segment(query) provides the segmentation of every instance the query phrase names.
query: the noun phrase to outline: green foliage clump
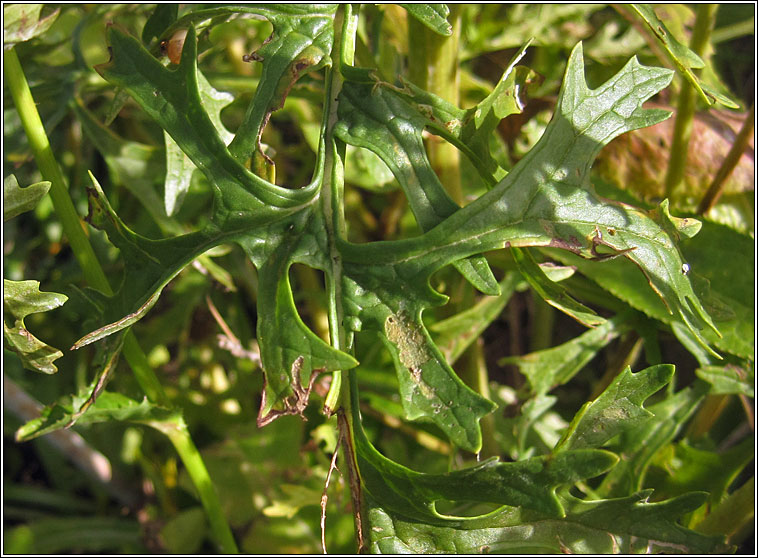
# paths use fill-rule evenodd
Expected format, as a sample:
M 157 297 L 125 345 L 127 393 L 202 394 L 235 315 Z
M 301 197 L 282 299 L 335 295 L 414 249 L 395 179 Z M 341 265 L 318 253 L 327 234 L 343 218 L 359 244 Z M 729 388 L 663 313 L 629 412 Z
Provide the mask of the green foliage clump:
M 732 183 L 725 202 L 717 178 L 708 189 L 709 208 L 695 212 L 701 194 L 675 173 L 687 156 L 687 102 L 738 110 L 741 104 L 708 64 L 715 8 L 588 5 L 186 5 L 5 6 L 6 81 L 16 109 L 6 107 L 5 218 L 9 219 L 4 286 L 7 389 L 18 395 L 11 421 L 17 442 L 31 441 L 44 473 L 45 490 L 28 483 L 27 445 L 13 445 L 6 492 L 6 552 L 117 551 L 298 553 L 318 551 L 396 553 L 718 553 L 733 550 L 749 536 L 754 511 L 744 495 L 751 487 L 754 326 L 752 195 Z M 659 156 L 668 169 L 665 200 L 613 171 L 613 142 L 657 130 L 672 115 L 672 95 L 679 101 L 671 148 Z M 742 33 L 738 15 L 713 33 Z M 26 514 L 23 503 L 45 500 L 47 509 Z M 683 43 L 689 24 L 695 27 L 689 48 Z M 56 375 L 32 377 L 21 368 Z

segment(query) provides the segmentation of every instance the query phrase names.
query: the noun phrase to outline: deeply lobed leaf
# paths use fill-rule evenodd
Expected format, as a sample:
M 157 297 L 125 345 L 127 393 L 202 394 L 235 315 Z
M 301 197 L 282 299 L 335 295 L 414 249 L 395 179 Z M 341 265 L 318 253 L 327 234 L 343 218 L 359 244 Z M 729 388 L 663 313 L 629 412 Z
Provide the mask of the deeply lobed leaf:
M 4 320 L 4 337 L 14 352 L 16 352 L 26 368 L 35 371 L 50 374 L 57 372 L 57 368 L 52 362 L 64 355 L 61 351 L 42 342 L 26 329 L 24 319 L 31 314 L 48 311 L 63 305 L 69 299 L 65 295 L 57 293 L 41 292 L 37 281 L 12 281 L 4 279 L 3 293 L 4 301 L 4 309 L 13 320 L 12 325 L 8 325 Z

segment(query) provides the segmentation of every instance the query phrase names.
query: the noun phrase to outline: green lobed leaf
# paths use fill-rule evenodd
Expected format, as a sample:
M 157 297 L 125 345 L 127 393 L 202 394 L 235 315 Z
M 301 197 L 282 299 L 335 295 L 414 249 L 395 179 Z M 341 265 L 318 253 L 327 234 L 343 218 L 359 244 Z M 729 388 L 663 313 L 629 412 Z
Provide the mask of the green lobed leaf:
M 15 438 L 19 441 L 26 441 L 69 426 L 75 421 L 82 425 L 111 421 L 122 422 L 126 421 L 151 425 L 156 428 L 167 427 L 176 427 L 179 423 L 183 424 L 183 420 L 177 411 L 153 405 L 146 400 L 138 402 L 119 393 L 103 391 L 99 396 L 77 420 L 75 416 L 80 406 L 79 402 L 87 400 L 92 395 L 88 387 L 72 399 L 67 396 L 43 409 L 41 416 L 28 422 L 17 430 Z
M 36 281 L 12 281 L 4 279 L 3 293 L 5 314 L 4 319 L 4 337 L 10 347 L 19 357 L 24 367 L 30 370 L 48 374 L 57 373 L 57 368 L 52 362 L 64 355 L 61 351 L 42 342 L 26 329 L 24 319 L 31 314 L 48 311 L 63 305 L 69 299 L 65 295 L 51 292 L 40 292 L 39 287 L 40 283 Z M 8 325 L 5 320 L 9 315 L 13 321 L 12 325 Z
M 222 234 L 201 231 L 162 240 L 151 240 L 133 232 L 121 221 L 106 199 L 98 182 L 90 172 L 94 187 L 88 190 L 90 209 L 88 220 L 92 225 L 106 232 L 111 242 L 120 250 L 125 263 L 125 274 L 121 285 L 112 298 L 101 295 L 101 306 L 104 310 L 103 326 L 89 333 L 77 341 L 72 348 L 79 348 L 131 326 L 148 312 L 156 302 L 164 286 L 184 267 L 202 253 L 223 241 Z
M 427 417 L 448 430 L 460 427 L 439 419 L 434 396 L 451 375 L 438 373 L 445 367 L 436 356 L 436 349 L 423 344 L 427 335 L 420 318 L 424 308 L 441 304 L 446 300 L 429 287 L 429 278 L 436 270 L 458 259 L 505 246 L 556 246 L 596 260 L 611 259 L 622 254 L 642 268 L 654 290 L 666 301 L 675 317 L 683 322 L 706 347 L 698 328 L 703 324 L 714 327 L 682 269 L 682 261 L 673 238 L 662 225 L 645 212 L 596 198 L 589 190 L 589 167 L 600 148 L 614 137 L 626 131 L 656 123 L 669 115 L 663 111 L 641 109 L 641 104 L 671 81 L 671 71 L 644 67 L 634 59 L 604 85 L 593 91 L 586 88 L 580 44 L 571 55 L 556 114 L 539 142 L 497 186 L 419 237 L 397 241 L 357 245 L 342 241 L 337 245 L 343 257 L 343 290 L 347 299 L 344 307 L 353 318 L 349 323 L 355 330 L 365 326 L 383 332 L 389 340 L 387 319 L 403 325 L 401 330 L 418 352 L 411 354 L 390 339 L 397 348 L 401 383 L 409 386 L 401 397 L 408 417 Z M 466 403 L 457 424 L 470 432 L 484 406 Z M 666 211 L 653 216 L 666 219 Z M 420 366 L 430 362 L 428 373 Z M 469 435 L 469 443 L 478 439 Z M 402 352 L 409 357 L 403 362 Z
M 367 83 L 359 81 L 347 81 L 343 86 L 340 98 L 339 110 L 340 120 L 335 128 L 335 135 L 346 143 L 371 150 L 388 166 L 405 193 L 417 222 L 423 231 L 429 230 L 460 208 L 450 197 L 434 171 L 427 157 L 422 136 L 427 119 L 415 110 L 400 93 L 391 87 L 381 86 L 381 82 Z M 451 262 L 475 287 L 486 294 L 498 295 L 497 283 L 486 261 L 481 257 Z
M 57 7 L 53 12 L 41 17 L 45 4 L 24 4 L 3 4 L 4 50 L 12 48 L 15 44 L 29 40 L 46 32 L 55 21 L 61 9 Z
M 384 508 L 407 518 L 432 524 L 457 526 L 477 518 L 443 515 L 436 510 L 435 503 L 440 500 L 488 503 L 522 507 L 538 511 L 551 517 L 561 517 L 566 514 L 555 492 L 557 486 L 573 484 L 580 480 L 597 476 L 612 467 L 618 461 L 614 454 L 600 450 L 580 450 L 506 463 L 493 458 L 471 467 L 443 474 L 429 474 L 413 471 L 381 455 L 371 444 L 356 421 L 355 445 L 357 461 L 365 491 Z
M 754 374 L 752 368 L 745 369 L 732 365 L 725 366 L 704 366 L 700 367 L 695 370 L 696 375 L 703 380 L 711 384 L 711 394 L 743 394 L 749 397 L 754 397 Z
M 342 111 L 334 133 L 354 141 L 370 127 L 374 136 L 364 141 L 375 153 L 386 149 L 385 162 L 391 160 L 389 145 L 399 145 L 412 160 L 409 167 L 397 168 L 397 174 L 406 173 L 409 195 L 426 233 L 414 239 L 358 245 L 337 241 L 343 260 L 343 289 L 348 325 L 355 330 L 365 325 L 380 332 L 395 360 L 407 417 L 433 420 L 460 446 L 476 452 L 481 441 L 477 422 L 493 405 L 469 390 L 455 375 L 428 336 L 421 319 L 424 308 L 441 304 L 445 299 L 429 288 L 429 276 L 440 268 L 481 252 L 505 246 L 550 245 L 563 247 L 591 258 L 604 259 L 622 255 L 635 261 L 648 275 L 651 283 L 690 328 L 709 321 L 681 270 L 681 263 L 668 230 L 642 212 L 605 203 L 589 193 L 587 173 L 597 151 L 619 133 L 660 121 L 666 113 L 641 109 L 641 103 L 670 82 L 670 71 L 641 67 L 634 59 L 605 85 L 591 92 L 584 82 L 581 49 L 576 48 L 568 66 L 556 116 L 537 147 L 513 171 L 487 194 L 462 210 L 448 199 L 432 172 L 421 179 L 415 174 L 427 172 L 420 134 L 425 122 L 387 88 L 375 88 L 370 80 L 346 82 L 338 99 Z M 135 41 L 111 29 L 115 59 L 101 69 L 104 75 L 131 92 L 143 106 L 172 136 L 215 186 L 214 226 L 200 232 L 161 241 L 150 241 L 130 232 L 100 200 L 99 223 L 108 229 L 129 263 L 124 283 L 133 291 L 115 306 L 124 326 L 139 318 L 153 303 L 163 285 L 199 252 L 232 237 L 244 244 L 258 268 L 269 265 L 280 283 L 287 274 L 289 249 L 281 248 L 290 232 L 310 225 L 312 234 L 299 237 L 323 257 L 311 257 L 313 264 L 329 270 L 323 259 L 327 244 L 319 239 L 306 204 L 317 193 L 323 161 L 321 154 L 313 184 L 301 190 L 283 190 L 247 172 L 236 160 L 240 131 L 228 148 L 209 148 L 208 139 L 223 144 L 200 105 L 195 64 L 195 34 L 191 29 L 177 70 L 164 69 Z M 279 381 L 292 385 L 296 368 L 311 378 L 311 364 L 284 350 L 287 340 L 280 335 L 264 362 L 264 368 L 279 370 Z M 367 126 L 356 126 L 354 119 L 378 108 L 397 115 L 377 127 L 377 116 Z M 272 300 L 286 301 L 289 286 L 272 281 Z M 295 394 L 288 388 L 276 392 L 279 404 Z M 279 231 L 275 241 L 260 233 L 267 228 Z M 261 241 L 268 256 L 253 255 Z M 285 241 L 297 244 L 299 232 Z M 276 255 L 278 262 L 266 262 L 267 257 Z M 178 75 L 186 85 L 176 86 Z M 267 333 L 259 321 L 259 333 Z M 287 317 L 283 323 L 298 324 Z
M 644 486 L 646 472 L 655 454 L 674 439 L 697 408 L 708 391 L 708 386 L 703 382 L 696 382 L 693 386 L 683 389 L 647 409 L 655 416 L 633 429 L 623 432 L 618 441 L 618 447 L 622 449 L 620 463 L 604 478 L 596 492 L 607 497 L 626 496 L 634 493 Z
M 630 326 L 628 315 L 624 314 L 616 317 L 595 328 L 589 330 L 577 337 L 560 345 L 526 355 L 513 357 L 506 357 L 500 360 L 499 365 L 512 364 L 517 366 L 519 370 L 527 379 L 534 394 L 545 394 L 555 386 L 564 384 L 576 374 L 604 347 L 614 339 L 628 330 Z
M 670 382 L 674 373 L 674 365 L 657 365 L 633 374 L 630 367 L 625 368 L 596 399 L 585 404 L 575 416 L 563 437 L 556 447 L 557 450 L 599 447 L 620 433 L 638 427 L 654 415 L 641 405 L 648 397 Z
M 549 279 L 528 250 L 515 247 L 511 247 L 511 253 L 521 274 L 545 302 L 569 315 L 584 325 L 591 327 L 603 324 L 605 319 L 598 316 L 596 312 L 575 300 L 564 288 Z
M 101 153 L 108 167 L 111 183 L 125 187 L 137 198 L 161 231 L 167 234 L 180 234 L 184 229 L 163 211 L 163 204 L 156 191 L 158 184 L 166 174 L 166 166 L 159 148 L 123 139 L 97 121 L 93 114 L 77 100 L 73 105 L 73 109 L 82 125 L 82 129 Z M 198 256 L 199 263 L 218 281 L 228 289 L 234 291 L 235 287 L 228 273 L 213 263 L 208 253 Z
M 705 65 L 701 58 L 694 52 L 675 38 L 655 13 L 652 6 L 647 4 L 631 4 L 630 8 L 638 15 L 651 31 L 653 35 L 661 44 L 681 75 L 695 88 L 702 100 L 709 105 L 718 102 L 729 108 L 738 109 L 739 105 L 729 98 L 722 94 L 717 94 L 711 89 L 703 86 L 691 69 L 702 69 Z
M 592 92 L 587 89 L 581 74 L 581 50 L 576 48 L 567 70 L 559 110 L 537 146 L 491 191 L 449 217 L 438 226 L 419 237 L 390 243 L 380 242 L 358 246 L 345 243 L 341 249 L 346 260 L 345 273 L 389 275 L 404 279 L 407 289 L 423 300 L 441 300 L 429 291 L 426 278 L 438 268 L 455 259 L 508 244 L 516 246 L 539 245 L 560 247 L 590 258 L 607 259 L 622 255 L 634 261 L 646 274 L 651 285 L 704 344 L 697 330 L 703 323 L 713 327 L 682 270 L 682 262 L 672 238 L 645 213 L 625 206 L 603 203 L 588 191 L 587 174 L 592 159 L 602 145 L 624 131 L 656 122 L 665 116 L 661 111 L 640 109 L 642 101 L 669 82 L 671 75 L 667 70 L 644 68 L 634 60 L 602 87 Z
M 28 186 L 24 188 L 20 187 L 14 174 L 12 174 L 4 179 L 3 202 L 3 220 L 5 221 L 33 209 L 42 198 L 46 195 L 50 188 L 51 184 L 49 181 L 42 181 Z
M 264 63 L 264 74 L 244 122 L 227 148 L 202 103 L 201 80 L 196 68 L 196 35 L 190 24 L 178 68 L 165 68 L 134 39 L 113 28 L 108 31 L 114 54 L 111 62 L 98 68 L 105 78 L 126 90 L 164 128 L 193 163 L 206 174 L 215 194 L 211 225 L 200 231 L 161 240 L 151 240 L 131 232 L 112 210 L 97 184 L 91 192 L 91 223 L 107 232 L 110 239 L 121 251 L 125 261 L 125 277 L 115 297 L 103 301 L 105 325 L 79 340 L 77 347 L 115 333 L 139 320 L 156 301 L 163 287 L 194 258 L 222 242 L 236 240 L 243 246 L 262 274 L 258 326 L 262 361 L 267 382 L 258 422 L 263 424 L 282 414 L 302 413 L 317 372 L 353 367 L 356 360 L 330 347 L 304 326 L 295 310 L 286 272 L 298 257 L 322 269 L 327 269 L 323 255 L 327 251 L 324 233 L 314 221 L 313 205 L 324 174 L 324 147 L 320 146 L 313 183 L 302 189 L 287 189 L 269 183 L 247 170 L 241 163 L 243 150 L 255 145 L 271 111 L 279 107 L 294 81 L 305 71 L 325 65 L 333 31 L 329 25 L 335 7 L 315 8 L 296 6 L 241 8 L 243 12 L 263 14 L 274 24 L 275 36 L 256 53 Z M 217 9 L 193 12 L 174 26 L 217 15 Z
M 301 320 L 297 312 L 289 279 L 289 269 L 292 263 L 304 263 L 324 270 L 326 266 L 320 254 L 324 249 L 318 245 L 318 233 L 314 233 L 314 229 L 324 229 L 319 226 L 320 221 L 307 211 L 295 215 L 299 218 L 285 225 L 286 234 L 272 226 L 261 235 L 266 241 L 259 244 L 252 242 L 243 244 L 249 256 L 258 269 L 258 321 L 257 334 L 263 367 L 267 372 L 263 400 L 257 421 L 262 425 L 282 414 L 302 414 L 310 392 L 310 386 L 318 373 L 355 367 L 358 363 L 353 357 L 334 348 L 316 335 Z M 283 409 L 274 409 L 274 404 L 283 403 Z M 293 386 L 299 386 L 307 391 L 302 392 Z
M 719 349 L 743 358 L 752 358 L 754 354 L 754 279 L 751 271 L 754 258 L 754 243 L 751 238 L 722 225 L 703 220 L 700 230 L 694 238 L 683 238 L 681 242 L 682 266 L 681 274 L 690 279 L 693 289 L 721 335 L 710 329 L 692 331 L 685 324 L 674 322 L 676 316 L 670 314 L 664 303 L 649 289 L 645 288 L 645 279 L 637 273 L 632 273 L 619 261 L 604 262 L 600 270 L 592 263 L 565 252 L 550 249 L 546 253 L 560 261 L 573 266 L 610 292 L 651 317 L 671 325 L 674 331 L 702 364 L 711 364 L 713 353 L 704 349 L 701 340 L 705 339 Z M 698 220 L 688 219 L 684 230 Z M 658 212 L 659 217 L 668 215 L 667 207 L 665 212 Z
M 721 536 L 705 536 L 685 528 L 676 523 L 676 519 L 697 508 L 705 501 L 707 494 L 700 492 L 691 492 L 663 501 L 649 502 L 653 490 L 644 490 L 623 498 L 589 501 L 582 501 L 564 494 L 567 517 L 613 534 L 619 553 L 656 553 L 676 551 L 684 553 L 717 553 L 729 550 Z
M 681 553 L 704 554 L 728 551 L 722 537 L 707 536 L 687 529 L 676 523 L 675 519 L 698 507 L 704 500 L 703 493 L 692 493 L 662 502 L 647 502 L 651 491 L 644 491 L 623 499 L 584 501 L 565 495 L 560 495 L 567 512 L 565 518 L 556 519 L 508 507 L 496 514 L 457 525 L 444 526 L 410 520 L 383 508 L 373 500 L 369 500 L 370 543 L 372 552 L 377 554 L 438 553 L 473 554 L 628 554 L 677 551 Z

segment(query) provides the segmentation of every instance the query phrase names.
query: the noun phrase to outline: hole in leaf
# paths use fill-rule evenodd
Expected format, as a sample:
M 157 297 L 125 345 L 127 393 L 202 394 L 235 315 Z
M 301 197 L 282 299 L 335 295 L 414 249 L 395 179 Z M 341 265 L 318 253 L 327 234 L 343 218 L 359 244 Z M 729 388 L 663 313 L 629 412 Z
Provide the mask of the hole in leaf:
M 234 76 L 229 78 L 231 86 L 235 84 L 237 88 L 251 90 L 246 78 L 259 78 L 262 70 L 262 65 L 255 61 L 245 62 L 243 57 L 249 56 L 258 50 L 273 32 L 273 26 L 267 19 L 256 16 L 249 17 L 241 16 L 220 24 L 213 26 L 208 37 L 209 41 L 217 47 L 219 61 L 227 65 L 230 60 L 234 68 Z M 218 68 L 218 63 L 211 66 L 212 60 L 208 60 L 209 70 Z
M 325 288 L 325 277 L 322 271 L 303 264 L 293 263 L 290 268 L 289 275 L 295 306 L 299 315 L 307 327 L 327 343 L 329 340 L 329 329 L 327 309 L 327 296 Z
M 298 188 L 306 186 L 312 182 L 317 156 L 318 142 L 321 111 L 301 99 L 294 99 L 286 104 L 286 108 L 272 113 L 270 120 L 264 129 L 261 141 L 264 145 L 264 153 L 272 159 L 275 165 L 275 184 L 289 188 Z M 298 105 L 297 109 L 292 107 Z

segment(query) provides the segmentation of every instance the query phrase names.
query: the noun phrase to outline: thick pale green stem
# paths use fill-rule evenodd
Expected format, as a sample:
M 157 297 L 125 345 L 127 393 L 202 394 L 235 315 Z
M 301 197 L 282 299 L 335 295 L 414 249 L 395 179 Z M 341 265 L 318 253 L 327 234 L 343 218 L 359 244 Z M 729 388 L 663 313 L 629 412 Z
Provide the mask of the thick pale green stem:
M 408 16 L 408 46 L 409 50 L 408 69 L 409 80 L 418 86 L 456 105 L 459 104 L 459 87 L 458 56 L 460 44 L 460 17 L 462 7 L 451 3 L 448 19 L 453 29 L 453 34 L 448 37 L 439 35 L 412 17 Z M 460 205 L 463 201 L 460 179 L 460 154 L 456 147 L 436 136 L 431 136 L 426 139 L 427 152 L 431 164 L 451 198 Z
M 682 79 L 681 90 L 679 96 L 669 161 L 665 183 L 667 197 L 671 197 L 677 194 L 681 189 L 687 164 L 688 147 L 691 133 L 696 104 L 694 88 L 686 81 Z M 696 21 L 691 40 L 690 47 L 697 55 L 701 56 L 709 42 L 718 8 L 718 4 L 701 4 L 696 7 Z
M 53 153 L 22 68 L 14 48 L 4 51 L 4 59 L 6 80 L 39 168 L 43 178 L 51 182 L 50 194 L 56 213 L 88 283 L 109 296 L 113 291 L 95 255 L 82 222 L 73 205 L 62 173 Z M 201 501 L 211 524 L 212 533 L 223 550 L 228 553 L 238 552 L 230 528 L 223 515 L 220 504 L 211 484 L 206 468 L 186 428 L 177 430 L 165 431 L 182 459 L 201 496 Z M 138 382 L 150 401 L 168 406 L 169 402 L 160 383 L 133 333 L 129 331 L 126 335 L 122 351 Z
M 328 240 L 331 269 L 326 278 L 329 309 L 330 340 L 333 347 L 343 351 L 352 350 L 347 346 L 343 322 L 344 316 L 341 291 L 342 261 L 337 245 L 338 238 L 346 239 L 346 228 L 344 214 L 344 169 L 345 145 L 334 138 L 333 130 L 338 118 L 339 95 L 343 82 L 341 71 L 342 64 L 353 65 L 357 27 L 357 13 L 353 12 L 351 5 L 345 4 L 337 12 L 334 23 L 336 35 L 333 51 L 337 56 L 329 76 L 327 95 L 329 102 L 325 138 L 327 150 L 325 164 L 327 178 L 321 190 L 321 207 L 324 217 Z M 351 392 L 351 385 L 354 381 L 354 371 L 336 371 L 333 376 L 332 384 L 326 398 L 324 408 L 327 413 L 337 412 L 341 438 L 341 470 L 346 473 L 351 495 L 359 553 L 365 551 L 364 522 L 365 512 L 361 496 L 360 475 L 357 465 L 354 447 L 353 405 L 357 405 L 357 400 Z
M 453 34 L 448 37 L 439 35 L 412 17 L 408 16 L 408 70 L 409 80 L 423 89 L 456 105 L 460 105 L 459 65 L 461 6 L 451 4 L 448 20 L 452 26 Z M 428 136 L 425 141 L 426 150 L 431 165 L 450 197 L 460 206 L 464 201 L 460 177 L 460 153 L 455 146 L 436 136 Z M 459 360 L 456 370 L 467 385 L 485 397 L 489 394 L 488 376 L 481 343 L 472 343 Z M 499 453 L 493 435 L 494 425 L 492 416 L 482 418 L 483 447 L 481 454 L 485 457 Z M 450 313 L 455 313 L 473 304 L 473 288 L 458 275 L 455 281 L 459 284 L 452 289 L 461 291 L 459 303 L 450 305 Z
M 341 302 L 341 287 L 342 263 L 340 254 L 336 246 L 337 238 L 346 236 L 343 201 L 344 183 L 344 171 L 342 163 L 345 152 L 344 145 L 338 145 L 333 136 L 333 129 L 338 119 L 338 99 L 343 83 L 340 69 L 343 59 L 347 64 L 352 62 L 356 16 L 352 14 L 350 6 L 346 5 L 344 9 L 338 10 L 334 23 L 336 35 L 333 51 L 339 55 L 331 71 L 327 97 L 329 104 L 326 127 L 326 155 L 325 159 L 326 179 L 321 191 L 321 207 L 324 217 L 329 249 L 331 269 L 326 278 L 330 339 L 332 346 L 340 350 L 345 350 L 345 338 L 343 324 L 344 313 Z M 336 371 L 333 375 L 330 389 L 326 397 L 324 408 L 327 414 L 333 413 L 340 404 L 349 406 L 349 399 L 344 392 L 346 388 L 343 384 L 343 371 Z M 346 49 L 344 31 L 352 33 L 353 40 L 348 36 L 347 53 L 341 52 Z

